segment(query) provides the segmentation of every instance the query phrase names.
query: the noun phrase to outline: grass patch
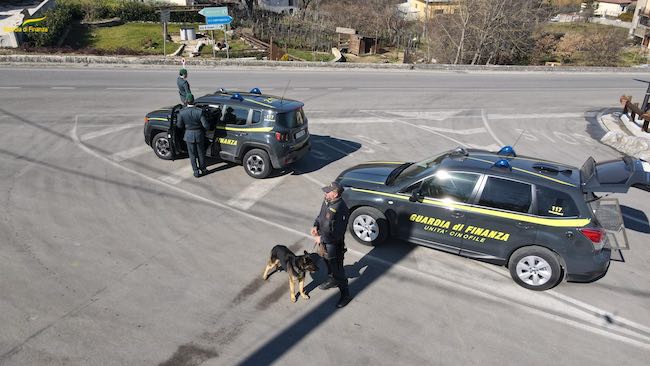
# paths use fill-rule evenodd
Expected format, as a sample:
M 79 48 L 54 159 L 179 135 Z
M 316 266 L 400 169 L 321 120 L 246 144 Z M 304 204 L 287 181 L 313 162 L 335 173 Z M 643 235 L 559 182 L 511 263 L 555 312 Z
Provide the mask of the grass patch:
M 118 26 L 95 28 L 80 25 L 74 26 L 64 44 L 74 48 L 90 48 L 109 51 L 113 51 L 123 49 L 132 50 L 146 54 L 159 55 L 163 54 L 163 46 L 162 25 L 154 23 L 129 23 Z M 175 49 L 179 47 L 179 43 L 167 42 L 166 49 L 167 54 L 172 53 Z M 168 24 L 168 33 L 179 33 L 181 24 Z
M 335 57 L 331 53 L 319 52 L 314 52 L 290 48 L 287 50 L 289 55 L 308 61 L 327 62 L 333 59 Z

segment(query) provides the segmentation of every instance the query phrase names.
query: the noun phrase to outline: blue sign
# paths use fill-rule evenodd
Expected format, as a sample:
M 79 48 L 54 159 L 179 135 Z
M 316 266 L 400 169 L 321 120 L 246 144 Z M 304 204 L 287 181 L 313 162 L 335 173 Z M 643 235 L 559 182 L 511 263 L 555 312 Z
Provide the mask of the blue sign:
M 206 17 L 206 24 L 210 25 L 225 24 L 229 24 L 232 22 L 233 18 L 231 16 L 225 15 L 227 16 L 212 16 Z

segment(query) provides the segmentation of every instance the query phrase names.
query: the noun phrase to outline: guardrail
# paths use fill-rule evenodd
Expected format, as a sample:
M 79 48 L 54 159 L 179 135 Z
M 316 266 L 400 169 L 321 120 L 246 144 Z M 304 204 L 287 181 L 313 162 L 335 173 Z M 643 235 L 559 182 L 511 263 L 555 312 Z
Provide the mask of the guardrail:
M 647 133 L 650 122 L 650 111 L 644 110 L 639 107 L 638 103 L 632 103 L 632 96 L 623 95 L 619 99 L 619 101 L 623 107 L 623 114 L 630 116 L 630 121 L 635 122 L 636 120 L 636 116 L 639 116 L 643 121 L 643 125 L 641 128 L 641 130 Z M 647 102 L 648 101 L 644 102 L 644 106 L 647 106 Z

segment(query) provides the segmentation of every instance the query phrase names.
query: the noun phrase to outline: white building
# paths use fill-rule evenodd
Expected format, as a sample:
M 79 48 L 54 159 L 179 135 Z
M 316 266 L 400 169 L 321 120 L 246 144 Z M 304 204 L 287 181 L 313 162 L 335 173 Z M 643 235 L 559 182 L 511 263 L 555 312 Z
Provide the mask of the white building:
M 617 17 L 621 14 L 626 12 L 630 6 L 635 5 L 637 1 L 635 0 L 601 0 L 593 2 L 594 12 L 594 16 L 609 17 Z
M 260 9 L 278 13 L 292 14 L 300 9 L 300 5 L 298 0 L 258 0 L 258 9 Z

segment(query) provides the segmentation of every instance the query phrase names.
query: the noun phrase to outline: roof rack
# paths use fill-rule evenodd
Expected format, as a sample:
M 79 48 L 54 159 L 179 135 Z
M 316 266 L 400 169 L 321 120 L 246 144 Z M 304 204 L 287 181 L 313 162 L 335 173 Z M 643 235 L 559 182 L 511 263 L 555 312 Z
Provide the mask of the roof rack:
M 465 157 L 469 156 L 469 152 L 464 148 L 459 146 L 459 147 L 456 148 L 450 151 L 448 155 L 451 157 Z
M 561 169 L 560 167 L 553 165 L 545 163 L 539 162 L 537 162 L 531 167 L 541 173 L 552 173 L 557 174 L 561 173 L 566 174 L 571 174 L 573 170 L 571 169 Z

